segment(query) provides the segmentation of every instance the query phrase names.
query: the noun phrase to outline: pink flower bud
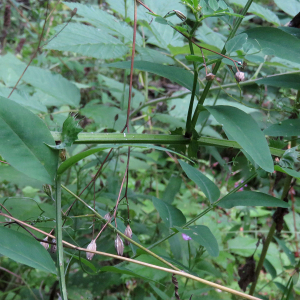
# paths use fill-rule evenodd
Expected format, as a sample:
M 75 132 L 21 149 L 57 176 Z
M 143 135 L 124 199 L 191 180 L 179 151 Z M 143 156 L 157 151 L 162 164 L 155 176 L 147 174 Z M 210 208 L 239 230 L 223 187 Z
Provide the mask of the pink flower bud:
M 97 251 L 96 250 L 96 246 L 97 248 L 95 240 L 92 240 L 90 244 L 87 246 L 87 250 Z M 86 256 L 88 260 L 92 260 L 92 259 L 95 254 L 96 253 L 86 252 Z
M 132 238 L 132 234 L 133 234 L 129 224 L 128 224 L 126 228 L 124 233 L 127 237 Z M 130 245 L 130 242 L 129 241 L 125 239 L 125 245 L 128 246 Z
M 236 72 L 235 77 L 235 78 L 237 81 L 238 82 L 244 81 L 245 80 L 245 76 L 244 72 L 238 72 L 240 71 Z
M 117 252 L 117 253 L 119 256 L 123 256 L 124 246 L 122 239 L 120 238 L 118 234 L 117 235 L 117 236 L 115 240 L 115 248 Z

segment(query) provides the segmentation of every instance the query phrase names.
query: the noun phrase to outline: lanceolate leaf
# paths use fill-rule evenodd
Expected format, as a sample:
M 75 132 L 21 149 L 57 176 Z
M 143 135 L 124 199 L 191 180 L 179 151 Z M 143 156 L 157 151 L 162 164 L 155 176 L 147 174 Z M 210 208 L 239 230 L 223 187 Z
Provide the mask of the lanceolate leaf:
M 292 169 L 288 168 L 283 168 L 278 165 L 274 165 L 276 166 L 274 167 L 275 171 L 278 171 L 289 175 L 300 180 L 300 172 L 298 172 Z
M 16 169 L 30 177 L 41 181 L 45 183 L 53 184 L 57 166 L 58 153 L 54 150 L 50 149 L 46 144 L 56 144 L 50 132 L 41 119 L 27 109 L 13 101 L 2 97 L 0 97 L 0 137 L 1 141 L 0 146 L 0 153 L 3 158 Z
M 282 201 L 282 200 L 260 192 L 245 191 L 243 192 L 237 192 L 230 195 L 226 196 L 220 201 L 218 205 L 224 208 L 231 208 L 237 206 L 260 206 L 275 207 L 279 207 L 288 208 L 289 206 L 288 202 Z
M 179 227 L 175 227 L 178 231 L 187 235 L 190 237 L 196 242 L 205 247 L 208 252 L 211 256 L 217 257 L 219 254 L 219 249 L 217 241 L 215 237 L 207 226 L 201 225 L 197 225 L 195 226 L 191 226 L 190 225 L 188 229 L 183 229 Z
M 274 50 L 274 55 L 281 58 L 294 62 L 299 63 L 300 59 L 300 40 L 293 36 L 277 28 L 267 27 L 256 28 L 250 29 L 245 32 L 252 41 L 256 43 L 258 42 L 261 48 L 269 48 Z
M 269 76 L 269 77 L 257 80 L 256 81 L 257 84 L 261 84 L 273 86 L 283 88 L 290 88 L 298 90 L 300 90 L 300 74 L 282 74 L 284 75 L 279 75 Z
M 32 237 L 17 231 L 3 227 L 0 227 L 0 253 L 19 263 L 25 264 L 31 267 L 50 273 L 56 274 L 56 269 L 54 263 L 49 254 L 42 245 Z
M 198 170 L 181 160 L 179 160 L 181 166 L 189 178 L 195 183 L 196 183 L 210 201 L 212 203 L 218 199 L 220 195 L 220 192 L 217 186 L 209 179 Z
M 273 172 L 274 168 L 272 159 L 271 155 L 266 139 L 264 135 L 261 131 L 258 125 L 251 116 L 240 110 L 234 107 L 221 105 L 219 106 L 206 106 L 207 110 L 211 113 L 220 124 L 224 126 L 224 130 L 229 133 L 252 158 L 259 166 L 268 172 Z
M 185 224 L 186 223 L 186 219 L 185 217 L 180 210 L 169 204 L 155 197 L 152 197 L 152 200 L 155 207 L 159 213 L 160 216 L 163 221 L 168 227 L 181 226 Z
M 287 119 L 278 124 L 274 124 L 270 126 L 264 130 L 264 134 L 271 136 L 282 136 L 286 137 L 295 136 L 299 136 L 300 134 L 300 119 Z M 299 88 L 300 86 L 300 81 L 299 82 Z M 300 80 L 300 76 L 299 75 L 299 80 Z
M 192 92 L 193 84 L 193 75 L 188 71 L 182 68 L 170 66 L 154 63 L 147 61 L 135 61 L 134 68 L 139 70 L 148 72 L 156 74 L 169 79 L 188 89 Z M 112 63 L 105 66 L 110 67 L 124 69 L 130 69 L 131 63 L 129 60 L 124 62 L 120 62 Z M 198 95 L 199 93 L 199 85 L 197 82 L 197 87 L 196 89 Z

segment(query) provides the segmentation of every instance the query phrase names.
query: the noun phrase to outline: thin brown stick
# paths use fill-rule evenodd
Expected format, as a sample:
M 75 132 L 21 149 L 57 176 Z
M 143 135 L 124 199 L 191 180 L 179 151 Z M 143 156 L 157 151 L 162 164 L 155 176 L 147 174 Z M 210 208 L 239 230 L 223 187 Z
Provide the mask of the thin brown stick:
M 45 29 L 46 23 L 47 23 L 46 20 L 48 15 L 49 5 L 49 0 L 47 2 L 46 18 L 43 26 L 41 35 L 40 36 L 37 48 L 33 55 L 32 55 L 30 60 L 25 69 L 19 78 L 12 90 L 7 98 L 11 98 L 10 97 L 15 90 L 17 86 L 23 77 L 28 68 L 40 49 L 40 45 L 42 40 Z M 13 2 L 11 1 L 10 1 L 11 3 Z
M 78 247 L 74 245 L 63 240 L 62 243 L 67 247 L 75 250 L 92 253 L 112 258 L 121 260 L 151 268 L 169 273 L 174 274 L 185 277 L 191 279 L 220 290 L 248 299 L 253 300 L 261 300 L 261 299 L 223 286 L 206 280 L 187 273 L 183 271 L 178 271 L 162 267 L 136 260 L 104 252 L 88 250 L 84 248 Z M 0 212 L 0 216 L 1 215 L 5 217 L 9 217 L 14 220 L 24 225 L 49 237 L 53 239 L 56 237 L 43 231 L 17 219 L 9 216 Z

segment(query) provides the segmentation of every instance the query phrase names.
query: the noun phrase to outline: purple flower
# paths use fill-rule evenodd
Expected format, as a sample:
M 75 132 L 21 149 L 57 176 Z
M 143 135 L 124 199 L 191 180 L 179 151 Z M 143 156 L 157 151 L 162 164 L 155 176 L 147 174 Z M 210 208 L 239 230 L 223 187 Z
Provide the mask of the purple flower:
M 187 241 L 193 239 L 191 237 L 183 233 L 182 234 L 182 238 Z
M 236 182 L 234 185 L 235 189 L 239 184 L 239 182 Z M 245 190 L 244 189 L 244 187 L 242 187 L 238 190 L 241 191 Z M 245 182 L 243 180 L 242 179 L 241 183 Z M 245 184 L 245 187 L 247 187 L 247 184 Z

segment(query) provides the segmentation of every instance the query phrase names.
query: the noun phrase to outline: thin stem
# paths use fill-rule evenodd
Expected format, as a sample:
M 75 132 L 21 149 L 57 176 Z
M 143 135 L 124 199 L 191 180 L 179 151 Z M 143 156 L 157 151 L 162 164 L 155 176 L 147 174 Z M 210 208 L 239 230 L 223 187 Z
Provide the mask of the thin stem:
M 239 296 L 246 299 L 255 300 L 262 300 L 258 298 L 223 286 L 206 280 L 187 273 L 178 269 L 179 270 L 174 270 L 158 266 L 140 261 L 120 256 L 108 253 L 97 251 L 88 250 L 84 248 L 78 247 L 66 241 L 62 241 L 65 246 L 72 249 L 80 251 L 92 253 L 120 260 L 140 265 L 154 269 L 172 274 L 175 274 L 183 277 L 192 279 L 193 280 L 223 291 Z M 2 213 L 0 214 L 5 217 L 9 217 L 14 220 L 20 223 L 49 237 L 53 239 L 55 237 L 33 226 L 19 220 L 15 218 Z
M 123 233 L 116 228 L 109 222 L 107 222 L 107 225 L 112 228 L 121 236 L 126 239 L 139 248 L 143 250 L 149 254 L 162 262 L 166 264 L 175 270 L 179 270 L 179 269 L 170 263 L 165 260 L 146 248 L 141 245 L 133 240 L 129 238 Z M 74 197 L 78 200 L 88 208 L 99 218 L 103 220 L 105 220 L 100 214 L 87 204 L 79 197 L 71 191 L 65 187 L 66 186 L 61 185 L 64 190 L 65 190 Z
M 47 1 L 46 19 L 45 20 L 42 30 L 41 36 L 40 36 L 37 48 L 33 55 L 32 55 L 30 60 L 23 72 L 16 83 L 12 90 L 7 98 L 11 98 L 10 97 L 14 91 L 24 75 L 31 63 L 36 56 L 40 48 L 40 46 L 43 36 L 45 29 L 46 24 L 47 22 L 47 18 L 49 7 L 49 1 Z
M 64 266 L 63 250 L 62 235 L 62 226 L 61 205 L 61 177 L 57 175 L 56 182 L 56 230 L 57 256 L 57 261 L 58 273 L 60 288 L 62 300 L 66 300 L 68 299 L 65 279 Z
M 223 85 L 214 86 L 210 88 L 210 91 L 214 91 L 216 90 L 228 88 L 232 88 L 238 86 L 244 86 L 253 84 L 257 81 L 261 79 L 271 78 L 271 77 L 284 75 L 291 74 L 299 74 L 300 70 L 296 70 L 298 71 L 293 71 L 280 74 L 271 75 L 253 80 L 253 79 L 246 81 L 238 83 L 236 82 Z M 185 92 L 175 96 L 161 97 L 147 102 L 141 105 L 133 111 L 130 115 L 131 117 L 138 113 L 139 112 L 144 108 L 151 105 L 156 105 L 157 103 L 175 99 L 179 99 L 188 95 L 191 92 Z M 200 89 L 200 93 L 204 93 L 204 89 Z
M 195 128 L 202 106 L 206 98 L 212 84 L 212 81 L 208 81 L 199 101 L 193 116 L 192 121 L 192 128 Z M 234 25 L 234 27 L 232 31 L 231 31 L 227 40 L 228 41 L 232 38 L 233 38 L 237 31 L 242 21 L 242 18 L 238 18 Z M 241 14 L 241 15 L 245 16 L 249 8 L 253 1 L 254 0 L 248 0 Z M 221 65 L 221 60 L 216 63 L 212 73 L 216 74 Z M 226 52 L 226 49 L 224 44 L 224 46 L 221 53 L 223 56 Z M 189 131 L 188 134 L 192 134 Z
M 131 62 L 130 77 L 129 94 L 128 101 L 127 116 L 126 125 L 128 134 L 130 132 L 129 125 L 130 114 L 131 102 L 132 94 L 133 76 L 134 61 L 135 55 L 136 39 L 137 21 L 137 2 L 138 1 L 134 0 L 134 23 L 133 36 L 132 53 Z
M 259 276 L 263 266 L 265 258 L 267 254 L 269 246 L 273 238 L 276 228 L 276 224 L 274 220 L 270 229 L 266 239 L 263 245 L 263 248 L 261 254 L 255 273 L 255 280 L 252 284 L 249 293 L 249 295 L 253 295 L 258 281 Z M 284 186 L 281 198 L 283 200 L 286 198 L 290 189 L 292 178 L 290 175 L 286 175 Z
M 195 217 L 193 218 L 183 226 L 181 227 L 184 228 L 185 228 L 192 224 L 205 215 L 213 209 L 223 198 L 221 198 L 212 204 L 206 209 Z M 244 181 L 239 185 L 227 194 L 227 196 L 234 193 L 244 186 L 250 181 L 257 176 L 257 172 L 255 172 Z M 177 234 L 177 232 L 173 232 L 175 233 L 170 234 L 164 238 L 160 240 L 148 247 L 148 249 L 152 249 L 153 248 L 170 238 L 176 234 Z M 135 258 L 136 256 L 132 257 Z

